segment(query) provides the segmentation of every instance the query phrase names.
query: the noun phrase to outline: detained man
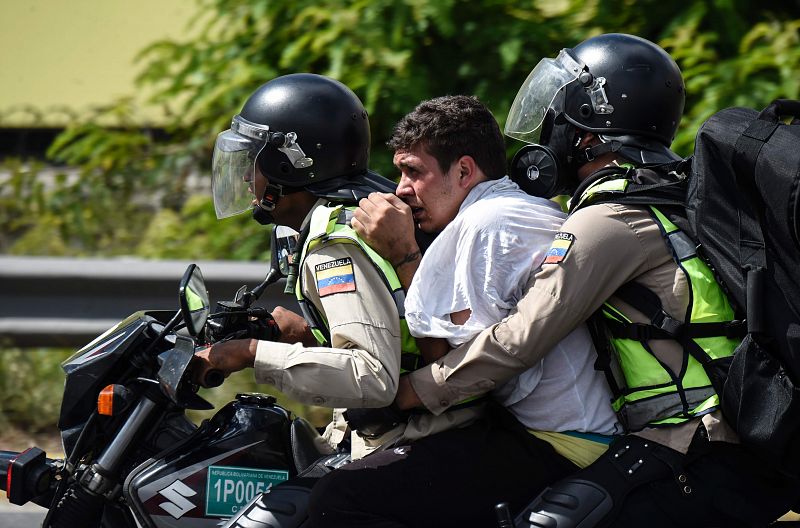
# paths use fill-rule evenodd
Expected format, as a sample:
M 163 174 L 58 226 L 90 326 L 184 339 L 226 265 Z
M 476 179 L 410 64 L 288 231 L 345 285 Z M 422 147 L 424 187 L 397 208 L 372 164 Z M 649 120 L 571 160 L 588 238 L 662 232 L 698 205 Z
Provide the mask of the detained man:
M 527 195 L 504 175 L 505 157 L 502 136 L 490 111 L 474 97 L 448 96 L 424 102 L 399 122 L 388 145 L 395 150 L 394 162 L 402 174 L 396 195 L 374 194 L 362 201 L 351 224 L 378 251 L 388 255 L 407 291 L 406 319 L 426 361 L 432 361 L 504 317 L 513 308 L 533 270 L 541 263 L 564 216 L 555 203 Z M 548 357 L 501 388 L 496 394 L 497 401 L 486 402 L 482 419 L 471 425 L 439 433 L 390 451 L 380 452 L 324 477 L 311 499 L 313 526 L 441 526 L 492 525 L 494 504 L 503 499 L 520 508 L 532 488 L 542 488 L 554 479 L 583 467 L 605 450 L 605 442 L 594 441 L 600 436 L 613 434 L 617 427 L 606 382 L 594 368 L 594 352 L 587 330 L 581 326 L 563 340 Z M 415 226 L 438 236 L 420 261 L 418 248 L 401 255 L 392 254 L 394 238 L 405 239 Z

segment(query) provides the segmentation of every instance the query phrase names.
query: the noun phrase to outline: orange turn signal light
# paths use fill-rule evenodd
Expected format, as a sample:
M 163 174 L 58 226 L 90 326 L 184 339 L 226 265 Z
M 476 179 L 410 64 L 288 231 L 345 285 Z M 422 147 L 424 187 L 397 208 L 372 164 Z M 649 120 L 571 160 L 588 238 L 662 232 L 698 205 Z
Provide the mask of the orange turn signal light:
M 113 416 L 114 412 L 114 403 L 115 385 L 111 384 L 102 389 L 98 395 L 97 408 L 100 415 Z
M 97 408 L 98 414 L 109 416 L 120 415 L 126 410 L 133 399 L 132 394 L 124 385 L 116 384 L 109 384 L 98 393 Z

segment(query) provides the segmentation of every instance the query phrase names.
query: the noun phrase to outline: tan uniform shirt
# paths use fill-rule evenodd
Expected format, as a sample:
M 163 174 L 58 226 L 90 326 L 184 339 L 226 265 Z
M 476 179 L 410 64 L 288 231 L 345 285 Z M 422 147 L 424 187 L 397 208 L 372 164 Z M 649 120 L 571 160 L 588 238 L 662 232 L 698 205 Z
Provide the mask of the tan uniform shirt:
M 396 393 L 400 369 L 400 333 L 399 316 L 394 300 L 375 267 L 359 247 L 353 244 L 322 244 L 308 252 L 300 270 L 304 295 L 328 322 L 332 347 L 306 347 L 300 343 L 290 344 L 262 341 L 258 345 L 255 366 L 256 382 L 272 385 L 285 394 L 300 402 L 329 407 L 382 407 L 391 404 Z M 354 278 L 354 290 L 319 296 L 315 274 L 315 267 L 342 259 L 351 259 Z
M 257 382 L 271 385 L 294 400 L 313 405 L 337 408 L 324 436 L 335 447 L 344 437 L 347 425 L 340 412 L 347 407 L 382 407 L 390 405 L 396 395 L 400 371 L 401 339 L 399 316 L 396 304 L 378 270 L 362 250 L 353 243 L 321 243 L 308 253 L 301 266 L 303 294 L 327 321 L 332 347 L 306 347 L 300 343 L 291 344 L 259 341 L 255 363 L 255 378 Z M 379 439 L 367 441 L 352 434 L 353 458 L 357 459 L 390 441 L 416 439 L 471 421 L 476 415 L 475 409 L 462 409 L 439 416 L 427 415 L 412 417 L 408 424 L 397 428 Z M 352 263 L 355 290 L 320 296 L 317 285 L 316 268 L 348 257 Z
M 682 321 L 689 302 L 689 284 L 669 253 L 658 227 L 645 209 L 616 204 L 599 204 L 580 209 L 569 217 L 561 227 L 561 232 L 571 234 L 573 239 L 561 262 L 543 265 L 528 283 L 525 295 L 507 318 L 484 331 L 472 341 L 452 351 L 438 361 L 411 374 L 412 385 L 425 406 L 434 413 L 440 413 L 450 406 L 468 397 L 484 393 L 534 364 L 570 331 L 589 317 L 622 285 L 633 280 L 651 289 L 661 298 L 665 312 Z M 709 437 L 715 440 L 735 440 L 735 435 L 717 412 L 679 427 L 645 430 L 639 434 L 680 451 L 685 451 L 700 419 L 707 426 Z M 652 339 L 650 346 L 672 366 L 680 364 L 683 352 L 677 342 Z M 615 300 L 615 306 L 619 306 L 632 322 L 649 323 L 644 315 Z

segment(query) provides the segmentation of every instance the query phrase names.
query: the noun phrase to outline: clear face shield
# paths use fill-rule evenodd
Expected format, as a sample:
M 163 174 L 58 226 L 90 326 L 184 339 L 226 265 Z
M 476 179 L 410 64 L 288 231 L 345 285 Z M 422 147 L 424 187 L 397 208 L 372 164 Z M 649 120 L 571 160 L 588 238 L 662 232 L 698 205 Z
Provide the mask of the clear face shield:
M 536 144 L 540 143 L 543 125 L 549 108 L 560 112 L 564 107 L 565 87 L 570 83 L 577 81 L 584 69 L 583 65 L 575 60 L 566 50 L 562 50 L 556 59 L 543 59 L 535 66 L 518 92 L 507 117 L 504 133 L 508 136 L 530 144 Z
M 255 198 L 255 165 L 257 157 L 266 145 L 269 135 L 268 129 L 245 121 L 237 115 L 234 118 L 230 129 L 219 134 L 216 140 L 212 161 L 212 192 L 216 215 L 218 219 L 229 217 L 251 209 Z
M 298 135 L 294 132 L 284 132 L 271 131 L 268 126 L 249 122 L 238 115 L 233 118 L 230 129 L 219 134 L 216 141 L 212 161 L 212 194 L 217 218 L 222 219 L 252 209 L 254 200 L 261 200 L 262 196 L 256 196 L 256 160 L 268 142 L 296 168 L 306 168 L 313 165 L 313 159 L 306 156 L 298 142 Z

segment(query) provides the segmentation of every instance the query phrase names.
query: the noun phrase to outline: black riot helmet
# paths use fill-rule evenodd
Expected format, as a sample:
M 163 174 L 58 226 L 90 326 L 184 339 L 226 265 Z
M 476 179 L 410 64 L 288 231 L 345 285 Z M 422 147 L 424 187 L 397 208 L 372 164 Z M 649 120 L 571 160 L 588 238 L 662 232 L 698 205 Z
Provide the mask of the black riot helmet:
M 253 213 L 270 212 L 283 194 L 303 189 L 321 197 L 344 200 L 353 200 L 372 190 L 393 191 L 391 182 L 367 170 L 370 140 L 370 131 L 367 113 L 359 98 L 341 82 L 319 75 L 302 73 L 282 76 L 263 84 L 248 98 L 239 114 L 233 117 L 230 129 L 218 135 L 215 147 L 212 172 L 212 187 L 217 217 L 223 218 L 251 209 L 254 199 L 260 204 Z M 253 196 L 251 183 L 256 165 L 269 182 L 264 196 Z M 255 215 L 257 220 L 269 223 L 272 218 Z
M 563 49 L 556 59 L 543 59 L 533 70 L 519 91 L 509 113 L 505 129 L 506 135 L 530 144 L 519 152 L 512 162 L 512 177 L 523 185 L 549 195 L 573 191 L 577 183 L 576 170 L 583 164 L 607 152 L 617 152 L 626 159 L 639 165 L 665 163 L 680 158 L 669 150 L 684 109 L 685 90 L 680 68 L 664 50 L 652 42 L 632 35 L 606 34 L 591 38 L 570 49 Z M 603 144 L 579 151 L 577 146 L 583 130 L 597 135 Z M 529 163 L 540 159 L 542 164 L 531 172 Z

